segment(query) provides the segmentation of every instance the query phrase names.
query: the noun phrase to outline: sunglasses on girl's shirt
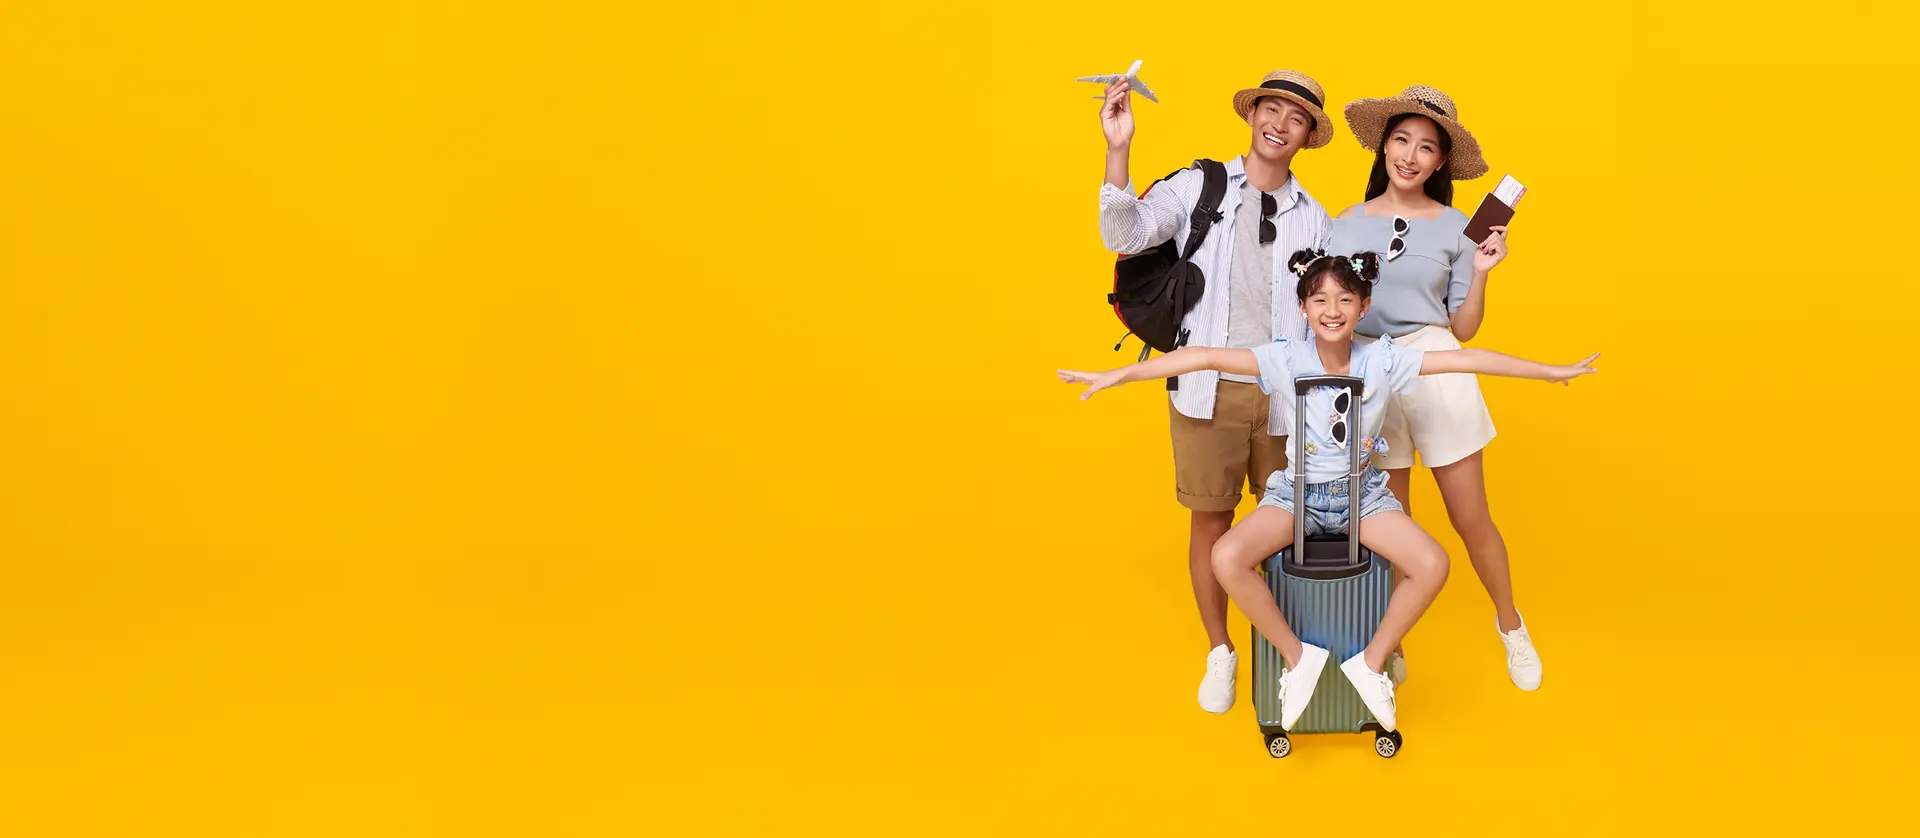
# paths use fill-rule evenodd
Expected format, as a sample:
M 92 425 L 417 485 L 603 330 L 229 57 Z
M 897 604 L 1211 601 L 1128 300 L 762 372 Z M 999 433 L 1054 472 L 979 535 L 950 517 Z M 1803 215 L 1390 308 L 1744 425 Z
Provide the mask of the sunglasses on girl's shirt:
M 1334 416 L 1331 418 L 1330 437 L 1339 448 L 1345 448 L 1348 441 L 1348 413 L 1351 406 L 1351 391 L 1343 388 L 1335 397 L 1333 401 Z

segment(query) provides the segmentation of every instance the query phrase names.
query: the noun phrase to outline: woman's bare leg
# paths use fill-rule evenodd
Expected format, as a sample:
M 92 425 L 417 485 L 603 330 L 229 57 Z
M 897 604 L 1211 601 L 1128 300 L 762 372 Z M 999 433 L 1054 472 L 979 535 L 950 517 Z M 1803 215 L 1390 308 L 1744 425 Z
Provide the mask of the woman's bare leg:
M 1461 460 L 1433 470 L 1453 528 L 1463 541 L 1474 569 L 1495 607 L 1500 631 L 1509 632 L 1519 628 L 1521 623 L 1514 601 L 1508 552 L 1502 536 L 1492 520 L 1486 494 L 1482 452 L 1477 452 Z

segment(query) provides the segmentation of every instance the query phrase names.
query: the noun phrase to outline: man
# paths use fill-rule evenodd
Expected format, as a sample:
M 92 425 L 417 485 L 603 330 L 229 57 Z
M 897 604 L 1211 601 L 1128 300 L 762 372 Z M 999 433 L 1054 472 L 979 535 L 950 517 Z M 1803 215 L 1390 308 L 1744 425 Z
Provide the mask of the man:
M 1324 109 L 1325 95 L 1318 82 L 1299 72 L 1277 69 L 1257 87 L 1238 91 L 1233 98 L 1234 113 L 1251 128 L 1251 146 L 1246 154 L 1226 163 L 1228 186 L 1217 221 L 1192 258 L 1208 279 L 1202 297 L 1181 323 L 1190 346 L 1255 348 L 1281 337 L 1305 339 L 1307 332 L 1285 258 L 1299 249 L 1326 247 L 1330 224 L 1327 213 L 1292 176 L 1291 162 L 1300 149 L 1325 147 L 1335 131 Z M 1170 394 L 1170 418 L 1178 501 L 1190 510 L 1189 572 L 1210 650 L 1197 698 L 1205 711 L 1222 714 L 1234 705 L 1237 656 L 1226 626 L 1227 597 L 1211 570 L 1211 555 L 1216 541 L 1229 530 L 1244 484 L 1258 497 L 1272 472 L 1286 466 L 1286 431 L 1292 423 L 1290 399 L 1269 399 L 1251 377 L 1200 371 L 1179 376 L 1177 389 Z M 1129 84 L 1123 79 L 1109 86 L 1102 108 L 1102 128 L 1107 141 L 1106 173 L 1100 196 L 1100 228 L 1105 246 L 1117 253 L 1136 253 L 1171 239 L 1183 243 L 1204 181 L 1199 169 L 1182 170 L 1138 197 L 1129 175 L 1130 146 L 1134 131 Z

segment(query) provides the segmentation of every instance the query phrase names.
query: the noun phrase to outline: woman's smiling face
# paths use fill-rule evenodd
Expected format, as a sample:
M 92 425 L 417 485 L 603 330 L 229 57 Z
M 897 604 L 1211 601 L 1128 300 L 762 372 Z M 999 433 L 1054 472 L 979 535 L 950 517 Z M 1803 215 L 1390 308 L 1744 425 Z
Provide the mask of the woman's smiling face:
M 1396 187 L 1419 190 L 1431 175 L 1447 166 L 1447 161 L 1441 149 L 1441 130 L 1433 120 L 1416 115 L 1402 119 L 1390 129 L 1382 147 L 1388 175 Z

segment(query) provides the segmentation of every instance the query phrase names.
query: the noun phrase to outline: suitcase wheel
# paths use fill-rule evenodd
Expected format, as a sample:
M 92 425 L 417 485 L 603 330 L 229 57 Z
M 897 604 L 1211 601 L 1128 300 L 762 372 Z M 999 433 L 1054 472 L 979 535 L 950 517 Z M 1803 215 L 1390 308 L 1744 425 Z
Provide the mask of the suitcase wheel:
M 1392 758 L 1400 751 L 1402 742 L 1401 734 L 1397 731 L 1389 732 L 1377 729 L 1374 731 L 1376 752 L 1383 758 Z
M 1290 740 L 1283 732 L 1266 736 L 1267 746 L 1270 756 L 1277 759 L 1289 756 L 1291 747 Z

